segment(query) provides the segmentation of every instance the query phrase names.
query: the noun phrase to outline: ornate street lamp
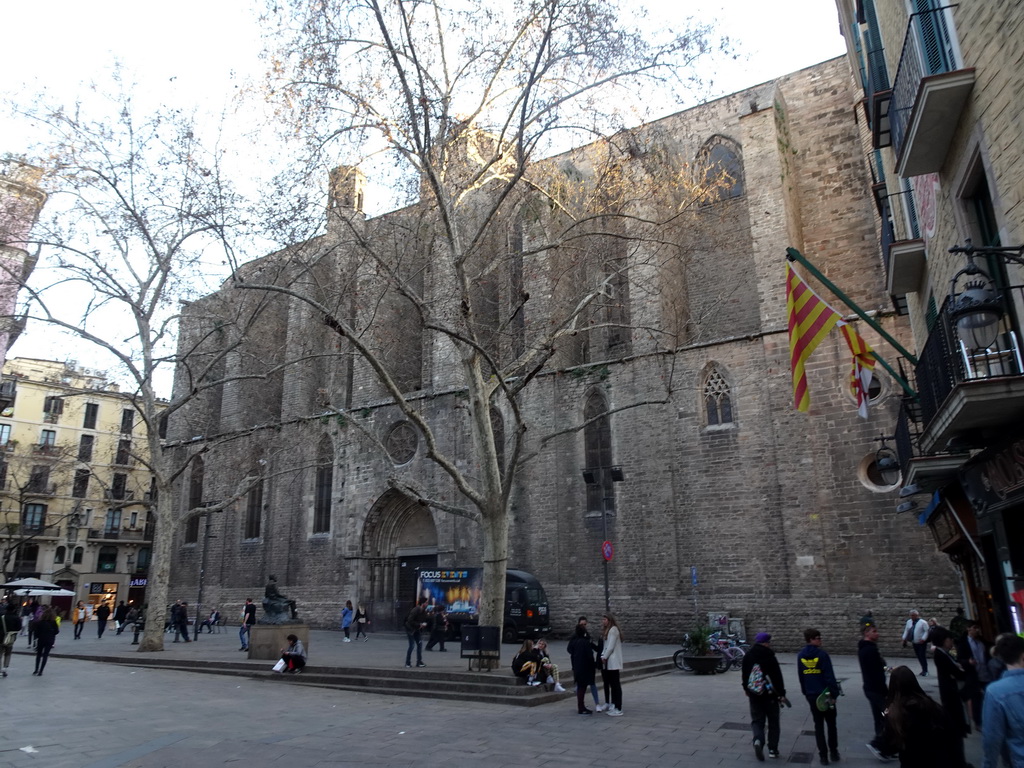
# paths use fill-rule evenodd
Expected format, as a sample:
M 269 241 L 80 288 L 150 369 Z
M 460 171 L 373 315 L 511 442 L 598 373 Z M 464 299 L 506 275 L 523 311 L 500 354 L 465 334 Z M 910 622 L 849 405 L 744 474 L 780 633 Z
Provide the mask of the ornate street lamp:
M 954 275 L 950 282 L 949 316 L 965 346 L 974 351 L 989 349 L 996 341 L 999 331 L 999 325 L 1004 313 L 1004 302 L 990 275 L 975 263 L 975 255 L 996 256 L 1013 263 L 1024 265 L 1024 247 L 975 247 L 968 238 L 965 246 L 955 246 L 949 249 L 949 253 L 964 253 L 967 257 L 967 264 Z M 966 277 L 962 285 L 957 284 Z

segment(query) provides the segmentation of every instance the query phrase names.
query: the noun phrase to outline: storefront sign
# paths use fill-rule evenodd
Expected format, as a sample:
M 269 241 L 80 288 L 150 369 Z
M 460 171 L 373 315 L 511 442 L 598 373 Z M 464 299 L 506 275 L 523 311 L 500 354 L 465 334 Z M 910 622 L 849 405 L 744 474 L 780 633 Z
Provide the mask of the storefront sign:
M 148 578 L 135 578 L 130 580 L 129 587 L 146 587 L 148 582 Z
M 1024 439 L 1020 439 L 997 451 L 983 453 L 972 465 L 963 470 L 961 480 L 965 493 L 978 514 L 1019 503 L 1024 503 Z

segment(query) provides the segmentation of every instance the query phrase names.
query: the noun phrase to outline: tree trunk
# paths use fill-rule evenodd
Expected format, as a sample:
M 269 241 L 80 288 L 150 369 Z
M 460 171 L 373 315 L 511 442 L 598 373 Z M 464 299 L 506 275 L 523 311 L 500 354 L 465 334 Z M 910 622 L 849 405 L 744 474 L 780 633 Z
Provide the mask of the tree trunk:
M 147 596 L 145 630 L 138 649 L 139 652 L 155 652 L 164 650 L 164 628 L 167 614 L 171 552 L 175 526 L 169 507 L 172 503 L 172 489 L 170 485 L 160 484 L 157 489 L 156 520 L 151 558 L 151 566 L 147 578 Z
M 507 560 L 508 517 L 499 500 L 492 508 L 485 511 L 482 520 L 484 536 L 483 567 L 483 594 L 481 602 L 480 626 L 495 626 L 499 628 L 499 640 L 503 629 L 503 622 L 505 603 L 505 591 Z M 482 662 L 481 667 L 487 669 L 497 669 L 500 665 L 500 659 L 494 659 L 491 663 Z

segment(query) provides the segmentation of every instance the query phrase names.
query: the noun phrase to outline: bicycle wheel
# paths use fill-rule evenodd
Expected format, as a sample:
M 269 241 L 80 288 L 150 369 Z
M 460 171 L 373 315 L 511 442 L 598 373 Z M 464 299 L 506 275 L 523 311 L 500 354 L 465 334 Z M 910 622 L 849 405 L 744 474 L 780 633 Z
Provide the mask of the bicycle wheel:
M 688 652 L 686 649 L 681 649 L 673 654 L 673 662 L 678 669 L 685 671 L 693 671 L 691 666 L 686 662 L 685 657 Z
M 738 646 L 731 649 L 732 657 L 731 668 L 737 670 L 741 669 L 745 652 L 743 648 Z
M 726 672 L 731 666 L 732 662 L 730 657 L 719 650 L 717 651 L 719 658 L 715 671 L 720 674 Z

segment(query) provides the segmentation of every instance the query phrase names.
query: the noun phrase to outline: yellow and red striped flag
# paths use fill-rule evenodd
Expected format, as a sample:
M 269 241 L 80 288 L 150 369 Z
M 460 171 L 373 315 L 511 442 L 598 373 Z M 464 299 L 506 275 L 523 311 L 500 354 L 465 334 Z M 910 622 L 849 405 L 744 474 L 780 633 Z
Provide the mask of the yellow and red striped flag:
M 810 406 L 810 401 L 805 366 L 806 360 L 818 345 L 836 325 L 842 317 L 819 298 L 792 268 L 791 264 L 786 262 L 787 304 L 790 355 L 793 385 L 794 406 L 798 411 L 807 412 Z
M 853 327 L 841 321 L 839 325 L 853 357 L 852 369 L 850 376 L 850 391 L 857 403 L 858 412 L 861 417 L 866 419 L 868 415 L 869 390 L 876 360 L 871 347 L 857 332 Z

